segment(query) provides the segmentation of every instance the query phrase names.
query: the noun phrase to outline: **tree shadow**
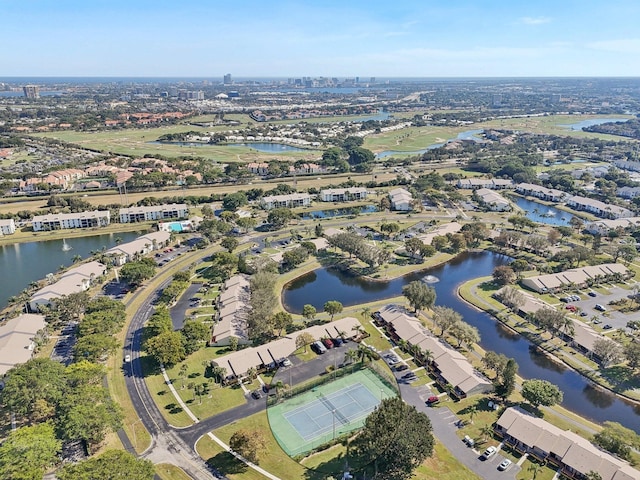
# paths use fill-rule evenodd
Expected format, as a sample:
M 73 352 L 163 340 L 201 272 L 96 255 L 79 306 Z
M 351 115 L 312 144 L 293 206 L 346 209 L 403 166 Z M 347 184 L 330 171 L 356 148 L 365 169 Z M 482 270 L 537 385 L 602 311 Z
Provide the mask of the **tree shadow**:
M 249 467 L 245 464 L 236 458 L 230 453 L 225 451 L 217 454 L 205 461 L 206 463 L 224 475 L 237 475 L 245 473 Z
M 165 405 L 165 409 L 171 414 L 178 414 L 182 412 L 184 410 L 177 404 L 173 403 Z

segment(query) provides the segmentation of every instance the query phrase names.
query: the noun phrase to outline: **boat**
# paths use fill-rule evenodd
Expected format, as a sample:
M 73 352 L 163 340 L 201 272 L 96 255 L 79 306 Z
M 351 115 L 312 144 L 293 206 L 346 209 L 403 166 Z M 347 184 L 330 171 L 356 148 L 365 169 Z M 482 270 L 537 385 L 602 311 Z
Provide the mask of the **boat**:
M 68 244 L 67 244 L 65 239 L 63 239 L 63 242 L 62 251 L 69 251 L 73 248 Z

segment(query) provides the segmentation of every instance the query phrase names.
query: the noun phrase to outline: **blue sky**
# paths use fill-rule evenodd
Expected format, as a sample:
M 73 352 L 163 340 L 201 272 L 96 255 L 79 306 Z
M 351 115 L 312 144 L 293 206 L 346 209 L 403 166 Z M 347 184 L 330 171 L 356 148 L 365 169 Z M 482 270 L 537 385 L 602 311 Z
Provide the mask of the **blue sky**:
M 228 72 L 235 77 L 349 76 L 404 77 L 583 76 L 640 76 L 640 0 L 414 0 L 223 1 L 209 0 L 80 0 L 0 0 L 0 76 L 165 76 L 217 78 Z

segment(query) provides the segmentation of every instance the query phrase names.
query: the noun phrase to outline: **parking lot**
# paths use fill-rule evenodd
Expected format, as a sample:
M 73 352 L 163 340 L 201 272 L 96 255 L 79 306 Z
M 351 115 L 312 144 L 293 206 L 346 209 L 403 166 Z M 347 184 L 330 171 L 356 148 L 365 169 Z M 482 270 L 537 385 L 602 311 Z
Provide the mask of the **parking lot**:
M 618 312 L 609 306 L 609 302 L 625 298 L 633 294 L 633 290 L 628 290 L 617 286 L 608 287 L 608 294 L 595 293 L 594 298 L 585 294 L 580 294 L 580 300 L 576 301 L 569 301 L 566 305 L 574 305 L 582 311 L 588 313 L 581 319 L 588 323 L 592 323 L 592 318 L 597 317 L 596 323 L 601 326 L 609 325 L 614 329 L 625 329 L 627 322 L 634 318 L 634 313 L 628 314 Z M 599 311 L 595 306 L 599 304 L 606 308 L 605 312 Z M 567 308 L 562 302 L 563 308 Z
M 62 363 L 66 366 L 72 363 L 73 357 L 73 348 L 76 342 L 75 334 L 75 330 L 77 326 L 77 322 L 69 322 L 62 330 L 60 336 L 55 345 L 50 358 L 55 361 Z

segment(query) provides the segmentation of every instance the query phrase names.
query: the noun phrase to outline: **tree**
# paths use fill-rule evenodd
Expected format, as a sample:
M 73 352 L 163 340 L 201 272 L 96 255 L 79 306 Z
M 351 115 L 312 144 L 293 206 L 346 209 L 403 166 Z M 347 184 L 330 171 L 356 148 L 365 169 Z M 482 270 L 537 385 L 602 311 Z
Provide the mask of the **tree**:
M 618 258 L 622 258 L 624 262 L 628 265 L 637 257 L 638 253 L 637 249 L 635 245 L 629 244 L 624 244 L 617 247 L 614 252 L 614 261 L 618 261 Z
M 282 267 L 283 271 L 289 270 L 294 268 L 303 263 L 308 259 L 309 255 L 308 249 L 302 246 L 296 247 L 283 253 L 282 258 Z
M 585 475 L 586 480 L 602 480 L 602 477 L 598 472 L 591 470 Z
M 331 315 L 331 321 L 333 321 L 334 315 L 339 313 L 343 311 L 343 306 L 341 302 L 331 300 L 333 301 L 328 301 L 324 304 L 323 308 L 324 312 L 325 312 Z
M 185 363 L 181 365 L 179 370 L 178 375 L 181 380 L 181 389 L 184 389 L 184 380 L 188 371 L 188 365 Z
M 279 335 L 282 336 L 283 332 L 289 327 L 293 324 L 293 319 L 291 314 L 287 312 L 281 311 L 276 313 L 273 317 L 273 323 L 276 329 L 279 330 Z
M 450 335 L 458 342 L 458 348 L 460 348 L 464 342 L 468 347 L 480 341 L 480 336 L 477 328 L 463 321 L 459 321 L 452 325 L 449 331 Z
M 496 266 L 492 274 L 494 282 L 498 285 L 508 285 L 514 283 L 516 279 L 516 276 L 514 271 L 511 267 L 507 266 Z
M 10 432 L 0 446 L 0 477 L 15 480 L 31 480 L 42 479 L 45 472 L 49 467 L 57 462 L 59 453 L 61 449 L 61 442 L 56 438 L 53 425 L 49 423 L 42 423 L 37 425 L 21 427 Z
M 563 392 L 555 385 L 545 380 L 537 379 L 523 380 L 521 392 L 523 398 L 537 408 L 541 405 L 546 406 L 551 406 L 562 402 L 563 396 Z
M 508 398 L 512 394 L 515 389 L 516 383 L 516 377 L 518 369 L 518 365 L 515 359 L 509 358 L 502 372 L 502 375 L 496 377 L 495 388 L 497 395 L 504 399 Z
M 433 308 L 433 322 L 440 328 L 440 332 L 439 336 L 443 336 L 451 327 L 457 323 L 462 322 L 462 317 L 459 313 L 452 309 L 448 307 L 441 306 L 437 306 Z
M 40 417 L 39 408 L 45 406 L 54 408 L 64 395 L 66 385 L 65 372 L 65 366 L 48 358 L 34 358 L 9 370 L 5 379 L 5 385 L 0 394 L 1 403 L 5 406 L 7 410 L 15 413 L 18 418 L 24 417 L 30 421 L 34 421 Z
M 412 237 L 405 241 L 405 249 L 411 256 L 420 255 L 425 245 L 423 241 L 416 237 Z
M 145 325 L 144 336 L 147 339 L 151 338 L 160 334 L 173 331 L 173 325 L 169 310 L 166 306 L 161 306 L 156 309 Z
M 196 351 L 206 344 L 206 342 L 210 340 L 211 336 L 211 327 L 199 321 L 190 320 L 186 322 L 181 330 L 185 352 L 188 355 Z
M 165 332 L 147 340 L 144 345 L 146 352 L 154 358 L 159 363 L 166 366 L 171 366 L 180 362 L 186 358 L 186 354 L 183 342 L 183 338 L 180 332 Z
M 432 307 L 434 305 L 436 298 L 436 293 L 434 289 L 418 279 L 417 281 L 413 281 L 403 287 L 402 292 L 409 302 L 410 306 L 413 307 L 416 312 L 419 310 Z
M 399 396 L 382 400 L 378 407 L 367 417 L 363 429 L 353 442 L 353 450 L 356 456 L 360 458 L 363 464 L 372 464 L 374 469 L 372 478 L 383 478 L 387 480 L 404 480 L 412 477 L 414 469 L 423 463 L 425 459 L 432 455 L 434 442 L 430 420 L 425 414 L 417 411 L 415 407 L 404 403 Z
M 313 336 L 310 333 L 306 332 L 302 332 L 296 337 L 295 344 L 297 349 L 301 348 L 305 348 L 304 349 L 305 354 L 307 350 L 307 346 L 314 342 L 315 340 Z
M 507 286 L 502 288 L 499 293 L 496 293 L 496 297 L 508 308 L 513 312 L 517 312 L 521 306 L 523 306 L 526 302 L 526 298 L 524 294 L 519 290 L 511 286 Z
M 269 211 L 267 218 L 267 222 L 271 224 L 275 229 L 279 229 L 283 227 L 289 223 L 295 216 L 293 212 L 288 208 L 282 207 L 280 208 L 275 208 Z
M 222 203 L 223 209 L 229 211 L 234 211 L 243 206 L 247 205 L 248 201 L 246 194 L 243 192 L 233 192 L 235 193 L 230 193 L 225 196 Z
M 119 342 L 110 334 L 99 333 L 80 337 L 76 342 L 73 348 L 73 354 L 76 361 L 83 359 L 87 360 L 91 362 L 104 361 L 110 355 L 116 352 L 119 346 Z
M 496 374 L 494 378 L 496 379 L 500 379 L 509 359 L 503 354 L 499 354 L 493 351 L 487 351 L 484 356 L 482 360 L 483 365 L 488 369 L 493 370 Z
M 120 268 L 119 275 L 123 280 L 132 285 L 137 287 L 146 280 L 153 277 L 155 275 L 156 265 L 152 259 L 145 258 L 141 260 L 127 263 Z
M 640 446 L 639 436 L 632 430 L 616 422 L 606 421 L 602 424 L 604 428 L 593 437 L 593 442 L 604 449 L 625 459 L 629 460 L 631 455 L 631 449 Z
M 256 429 L 254 430 L 242 429 L 235 432 L 231 437 L 229 443 L 231 449 L 243 456 L 246 459 L 254 463 L 258 463 L 261 455 L 266 451 L 266 441 L 262 431 Z
M 101 455 L 78 463 L 67 464 L 60 471 L 56 472 L 56 476 L 61 480 L 85 480 L 89 479 L 112 480 L 118 480 L 126 478 L 128 480 L 153 480 L 155 473 L 153 463 L 145 459 L 139 459 L 130 453 L 120 450 L 109 450 Z
M 317 313 L 317 310 L 313 305 L 309 304 L 304 304 L 302 312 L 302 316 L 308 321 L 310 321 L 314 319 Z
M 627 360 L 631 368 L 636 369 L 640 366 L 640 343 L 633 341 L 626 344 L 624 348 L 624 356 Z
M 594 341 L 592 349 L 593 353 L 600 358 L 601 363 L 605 368 L 612 364 L 617 363 L 622 360 L 623 354 L 621 346 L 615 341 L 605 338 L 599 338 Z
M 229 339 L 229 349 L 232 351 L 237 351 L 239 345 L 239 341 L 238 337 L 234 336 L 230 336 Z
M 356 351 L 357 353 L 357 357 L 361 363 L 367 363 L 380 358 L 378 354 L 373 350 L 366 345 L 360 342 Z
M 224 248 L 230 253 L 231 253 L 238 247 L 239 243 L 239 241 L 234 237 L 227 236 L 221 240 L 220 245 Z

